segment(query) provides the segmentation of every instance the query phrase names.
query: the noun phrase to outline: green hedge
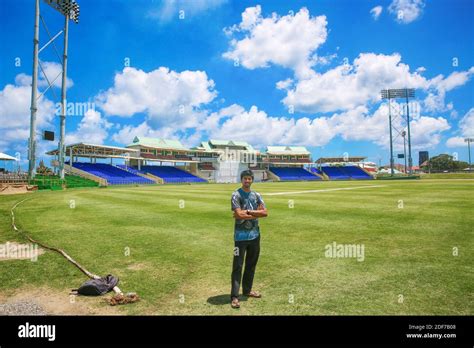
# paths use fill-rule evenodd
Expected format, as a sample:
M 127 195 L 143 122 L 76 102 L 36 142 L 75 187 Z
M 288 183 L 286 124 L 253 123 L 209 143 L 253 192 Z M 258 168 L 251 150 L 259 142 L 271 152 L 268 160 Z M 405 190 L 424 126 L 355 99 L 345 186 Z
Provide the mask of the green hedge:
M 48 189 L 53 190 L 62 190 L 64 184 L 67 188 L 90 187 L 97 187 L 99 184 L 95 181 L 77 176 L 69 175 L 65 175 L 65 180 L 61 180 L 58 176 L 50 176 L 36 175 L 34 179 L 29 181 L 29 185 L 37 185 L 39 190 L 44 190 Z

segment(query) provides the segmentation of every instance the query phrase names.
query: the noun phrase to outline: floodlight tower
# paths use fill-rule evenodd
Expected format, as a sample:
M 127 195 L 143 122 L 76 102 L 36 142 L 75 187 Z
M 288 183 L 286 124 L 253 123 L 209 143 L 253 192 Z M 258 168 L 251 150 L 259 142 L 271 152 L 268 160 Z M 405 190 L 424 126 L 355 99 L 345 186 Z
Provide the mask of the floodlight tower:
M 36 151 L 36 124 L 37 102 L 37 86 L 38 64 L 38 57 L 39 35 L 39 19 L 40 15 L 39 8 L 39 0 L 35 0 L 35 13 L 34 36 L 33 64 L 32 83 L 32 88 L 30 113 L 30 134 L 28 152 L 29 167 L 28 172 L 28 178 L 33 179 L 35 175 L 35 164 L 36 160 L 35 155 Z
M 394 176 L 394 169 L 393 146 L 393 138 L 392 129 L 396 131 L 398 135 L 403 136 L 400 130 L 393 126 L 392 120 L 391 107 L 391 99 L 404 98 L 406 102 L 406 111 L 407 109 L 406 118 L 407 129 L 408 151 L 408 170 L 411 175 L 413 163 L 411 153 L 411 138 L 410 125 L 409 102 L 409 98 L 415 98 L 415 89 L 403 88 L 405 89 L 385 89 L 381 91 L 381 95 L 382 99 L 388 99 L 389 122 L 390 136 L 390 157 L 391 175 Z
M 471 153 L 470 146 L 471 142 L 474 142 L 474 138 L 465 138 L 464 141 L 468 144 L 468 148 L 469 164 L 469 171 L 473 170 L 472 169 L 471 164 Z
M 407 157 L 406 150 L 406 134 L 407 134 L 405 130 L 403 130 L 401 134 L 403 138 L 404 148 L 404 172 L 407 173 L 407 160 L 406 155 Z
M 36 149 L 36 126 L 37 100 L 48 90 L 52 87 L 59 74 L 51 82 L 46 75 L 39 59 L 39 53 L 52 43 L 57 54 L 61 62 L 62 68 L 61 106 L 60 125 L 59 156 L 60 176 L 64 180 L 64 160 L 65 154 L 64 149 L 66 102 L 67 61 L 68 39 L 69 20 L 73 20 L 77 24 L 79 20 L 80 11 L 79 6 L 75 0 L 44 0 L 44 2 L 65 16 L 65 24 L 63 29 L 53 37 L 50 34 L 45 22 L 40 13 L 40 0 L 35 0 L 35 14 L 34 37 L 33 64 L 31 105 L 29 151 L 28 152 L 29 166 L 28 173 L 29 179 L 33 179 L 35 175 Z M 38 66 L 40 68 L 49 86 L 37 97 Z M 40 19 L 50 39 L 44 46 L 39 49 L 39 25 Z M 53 41 L 62 34 L 64 34 L 63 58 L 60 58 Z

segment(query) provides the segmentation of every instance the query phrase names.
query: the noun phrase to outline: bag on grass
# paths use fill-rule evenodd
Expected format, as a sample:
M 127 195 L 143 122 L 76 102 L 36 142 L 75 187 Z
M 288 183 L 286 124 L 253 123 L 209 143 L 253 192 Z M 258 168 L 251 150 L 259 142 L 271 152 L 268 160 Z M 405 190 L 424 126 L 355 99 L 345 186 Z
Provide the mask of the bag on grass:
M 106 276 L 99 279 L 91 279 L 87 281 L 83 284 L 77 290 L 78 294 L 88 296 L 97 296 L 102 295 L 110 291 L 118 284 L 119 280 L 118 278 L 110 274 Z

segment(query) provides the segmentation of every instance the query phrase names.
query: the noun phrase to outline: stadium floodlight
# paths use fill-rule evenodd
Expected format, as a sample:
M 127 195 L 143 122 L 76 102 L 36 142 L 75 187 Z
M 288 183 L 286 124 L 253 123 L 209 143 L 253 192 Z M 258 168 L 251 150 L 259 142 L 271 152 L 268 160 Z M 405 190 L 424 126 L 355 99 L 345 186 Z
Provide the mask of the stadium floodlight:
M 471 155 L 470 146 L 471 142 L 474 142 L 474 138 L 465 138 L 464 141 L 468 144 L 468 148 L 469 164 L 469 171 L 473 170 L 472 169 L 471 164 Z
M 415 96 L 415 90 L 413 89 L 408 89 L 404 88 L 406 89 L 394 89 L 382 90 L 381 92 L 383 100 L 384 99 L 408 98 L 416 97 Z
M 46 3 L 65 16 L 72 20 L 77 24 L 79 21 L 80 9 L 78 3 L 74 0 L 44 0 Z
M 49 42 L 39 50 L 39 31 L 40 9 L 40 0 L 35 0 L 35 7 L 34 43 L 33 58 L 32 91 L 31 103 L 30 132 L 28 155 L 29 163 L 28 175 L 29 179 L 33 179 L 35 175 L 36 149 L 36 125 L 37 99 L 42 96 L 37 96 L 38 66 L 44 72 L 39 61 L 39 53 L 51 43 L 62 33 L 64 34 L 64 47 L 62 59 L 58 56 L 62 64 L 61 112 L 60 118 L 59 157 L 60 178 L 64 180 L 64 164 L 65 156 L 64 149 L 65 129 L 66 97 L 67 65 L 68 36 L 69 20 L 79 23 L 79 19 L 80 9 L 78 3 L 74 0 L 42 0 L 47 4 L 63 15 L 65 19 L 64 29 L 52 38 L 43 18 L 41 17 L 42 22 L 50 38 Z M 48 87 L 43 94 L 50 88 L 54 82 L 50 82 L 47 76 L 44 77 L 48 82 Z
M 389 131 L 390 141 L 390 158 L 391 176 L 395 175 L 394 174 L 394 168 L 393 145 L 393 134 L 392 129 L 394 129 L 401 135 L 403 135 L 393 127 L 392 123 L 391 106 L 391 99 L 405 98 L 406 102 L 406 108 L 407 112 L 406 117 L 407 129 L 408 151 L 408 168 L 410 175 L 412 172 L 413 163 L 411 153 L 411 136 L 410 127 L 409 102 L 409 98 L 415 98 L 415 89 L 404 88 L 402 89 L 387 89 L 381 90 L 381 95 L 382 99 L 388 99 L 389 121 Z

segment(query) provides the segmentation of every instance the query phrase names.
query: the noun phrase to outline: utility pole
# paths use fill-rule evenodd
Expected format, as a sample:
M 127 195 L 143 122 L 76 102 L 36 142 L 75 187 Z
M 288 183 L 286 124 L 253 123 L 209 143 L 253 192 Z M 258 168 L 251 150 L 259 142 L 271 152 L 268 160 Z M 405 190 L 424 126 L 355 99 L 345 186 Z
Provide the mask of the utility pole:
M 36 172 L 35 165 L 36 167 L 36 125 L 37 103 L 37 91 L 38 69 L 38 57 L 39 35 L 39 16 L 40 18 L 39 0 L 35 0 L 35 14 L 34 35 L 33 44 L 34 42 L 33 55 L 32 89 L 30 113 L 30 132 L 29 145 L 28 158 L 29 162 L 28 173 L 28 177 L 30 180 L 34 179 Z
M 408 160 L 409 172 L 410 176 L 412 174 L 412 170 L 413 164 L 411 152 L 411 142 L 410 127 L 410 123 L 409 104 L 409 97 L 408 90 L 405 96 L 406 96 L 406 105 L 407 113 L 406 120 L 407 124 L 408 140 Z
M 407 172 L 407 159 L 406 155 L 407 157 L 406 150 L 406 132 L 404 131 L 402 131 L 402 135 L 404 144 L 404 169 L 405 175 Z
M 66 12 L 65 17 L 64 38 L 63 61 L 62 81 L 61 98 L 61 107 L 60 124 L 59 159 L 59 171 L 60 179 L 64 179 L 64 175 L 65 149 L 64 145 L 65 133 L 65 125 L 67 102 L 66 97 L 67 85 L 67 62 L 68 40 L 69 16 Z
M 471 162 L 471 156 L 470 145 L 472 141 L 473 143 L 474 139 L 474 138 L 465 138 L 464 141 L 468 143 L 468 148 L 469 164 L 469 171 L 472 171 Z
M 391 101 L 390 97 L 388 101 L 389 121 L 389 129 L 390 135 L 389 133 L 390 141 L 390 164 L 391 176 L 394 176 L 394 164 L 393 147 L 393 143 L 392 126 L 391 107 Z
M 66 95 L 67 87 L 67 68 L 68 38 L 69 20 L 73 20 L 77 24 L 79 20 L 80 9 L 78 3 L 74 0 L 42 0 L 47 4 L 60 13 L 65 17 L 64 29 L 52 37 L 40 12 L 40 0 L 35 0 L 35 14 L 34 37 L 33 63 L 32 83 L 30 129 L 30 134 L 28 156 L 29 161 L 28 176 L 30 180 L 34 178 L 35 174 L 36 156 L 36 127 L 37 101 L 47 90 L 51 89 L 54 94 L 54 83 L 62 73 L 61 100 L 60 131 L 59 148 L 59 174 L 61 179 L 64 179 L 64 170 L 65 150 L 64 146 L 67 103 Z M 39 59 L 39 53 L 51 44 L 53 44 L 55 50 L 58 57 L 61 61 L 62 68 L 62 72 L 55 77 L 52 81 L 46 75 L 40 60 Z M 40 19 L 50 39 L 44 46 L 39 49 L 39 25 Z M 42 71 L 45 79 L 48 83 L 48 87 L 38 96 L 38 67 Z M 64 43 L 62 60 L 54 45 L 54 40 L 60 36 L 60 34 L 64 34 Z

